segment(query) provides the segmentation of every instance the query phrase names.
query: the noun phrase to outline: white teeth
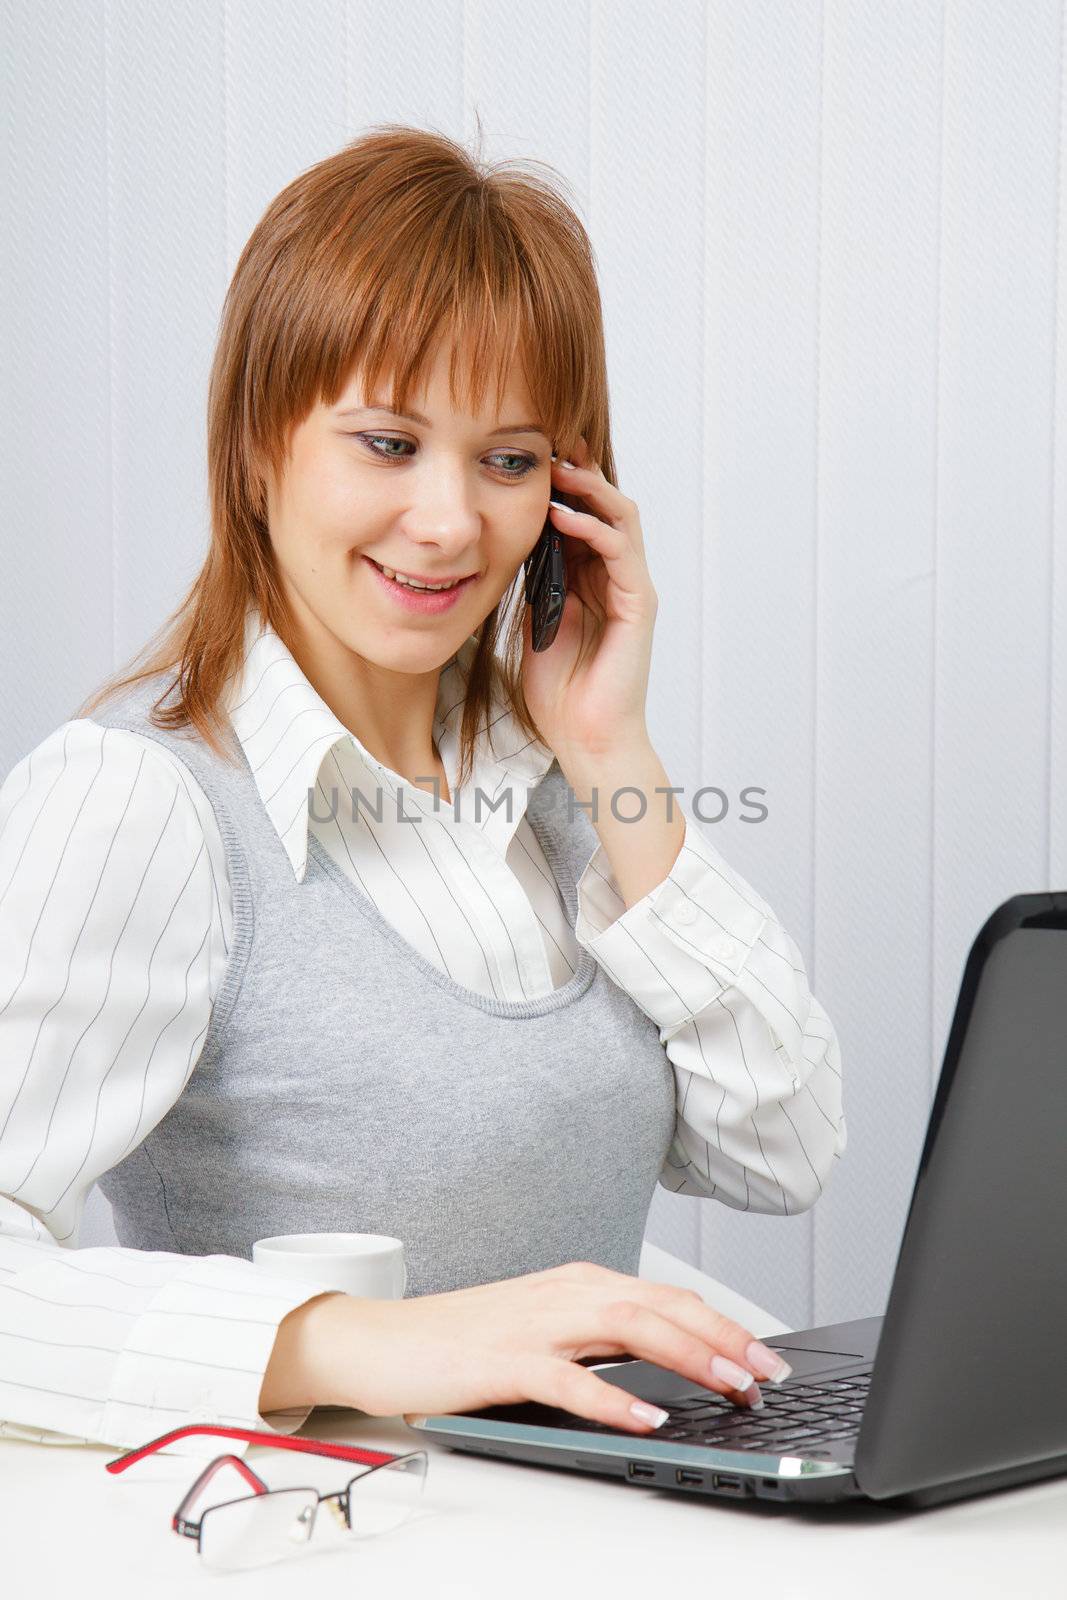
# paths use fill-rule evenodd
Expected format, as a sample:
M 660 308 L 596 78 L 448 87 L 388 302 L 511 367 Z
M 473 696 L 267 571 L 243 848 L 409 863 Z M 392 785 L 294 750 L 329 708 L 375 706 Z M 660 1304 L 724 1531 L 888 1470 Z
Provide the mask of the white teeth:
M 420 589 L 429 590 L 434 592 L 455 587 L 455 583 L 433 585 L 420 582 L 416 580 L 404 577 L 382 564 L 379 564 L 380 569 L 386 576 L 402 585 Z

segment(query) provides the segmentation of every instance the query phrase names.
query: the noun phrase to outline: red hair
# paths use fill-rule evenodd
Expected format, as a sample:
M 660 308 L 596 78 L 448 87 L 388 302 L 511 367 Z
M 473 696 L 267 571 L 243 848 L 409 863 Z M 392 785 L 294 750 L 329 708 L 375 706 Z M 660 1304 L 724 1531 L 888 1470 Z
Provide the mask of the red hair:
M 183 601 L 139 654 L 148 660 L 98 689 L 76 714 L 86 715 L 112 693 L 161 671 L 175 678 L 154 703 L 149 719 L 162 728 L 193 725 L 217 754 L 233 759 L 232 733 L 220 707 L 222 691 L 242 659 L 245 615 L 250 602 L 288 645 L 296 635 L 275 565 L 266 516 L 265 482 L 284 468 L 291 432 L 317 403 L 333 404 L 356 369 L 371 387 L 391 376 L 393 409 L 403 410 L 438 348 L 451 346 L 450 397 L 477 411 L 493 375 L 498 410 L 515 361 L 556 451 L 566 459 L 582 436 L 610 482 L 616 483 L 610 439 L 602 312 L 591 243 L 575 211 L 529 161 L 485 165 L 442 133 L 383 123 L 298 175 L 268 206 L 242 251 L 226 294 L 209 381 L 207 439 L 211 532 L 207 558 Z M 462 784 L 494 693 L 502 693 L 528 737 L 542 738 L 522 695 L 520 676 L 524 598 L 507 620 L 503 661 L 495 645 L 523 572 L 521 565 L 512 584 L 479 629 L 467 684 L 460 738 Z

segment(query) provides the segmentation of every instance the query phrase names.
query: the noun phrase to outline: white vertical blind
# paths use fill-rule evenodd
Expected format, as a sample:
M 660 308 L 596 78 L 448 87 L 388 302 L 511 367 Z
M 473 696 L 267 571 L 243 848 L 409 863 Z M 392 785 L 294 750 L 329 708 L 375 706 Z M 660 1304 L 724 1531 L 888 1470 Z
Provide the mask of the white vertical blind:
M 1062 1 L 680 0 L 665 19 L 636 0 L 550 0 L 536 10 L 500 3 L 370 5 L 342 0 L 114 0 L 60 8 L 7 0 L 0 7 L 3 370 L 0 376 L 0 769 L 4 774 L 156 629 L 200 566 L 208 539 L 203 427 L 207 376 L 223 292 L 244 241 L 269 200 L 299 171 L 378 120 L 434 127 L 473 143 L 480 118 L 484 157 L 544 160 L 560 173 L 594 240 L 603 293 L 620 486 L 638 502 L 660 605 L 648 722 L 673 783 L 718 786 L 730 802 L 715 841 L 787 923 L 841 1039 L 850 1146 L 817 1208 L 793 1218 L 755 1216 L 658 1191 L 648 1236 L 798 1325 L 878 1312 L 884 1303 L 963 962 L 978 924 L 1009 893 L 1066 886 L 1067 697 L 1059 692 L 1067 633 L 1067 564 L 1062 555 L 1067 432 L 1062 264 Z M 82 1242 L 114 1239 L 99 1195 Z M 762 788 L 767 820 L 753 825 L 744 788 Z

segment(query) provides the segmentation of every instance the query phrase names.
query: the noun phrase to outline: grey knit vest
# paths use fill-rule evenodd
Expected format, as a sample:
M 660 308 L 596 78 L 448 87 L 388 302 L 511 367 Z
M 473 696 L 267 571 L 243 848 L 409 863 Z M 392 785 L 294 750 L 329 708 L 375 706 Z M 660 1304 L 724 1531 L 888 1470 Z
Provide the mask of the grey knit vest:
M 219 824 L 234 902 L 234 929 L 227 967 L 198 1060 L 179 1098 L 138 1146 L 100 1179 L 121 1244 L 144 1249 L 251 1257 L 252 1242 L 264 1236 L 307 1231 L 370 1231 L 404 1240 L 410 1296 L 456 1289 L 582 1259 L 636 1275 L 648 1208 L 674 1132 L 675 1080 L 656 1025 L 584 949 L 577 971 L 562 987 L 529 1002 L 501 1001 L 459 985 L 410 946 L 312 836 L 305 879 L 298 884 L 235 735 L 236 766 L 226 763 L 194 730 L 160 731 L 146 714 L 167 683 L 159 675 L 105 702 L 92 721 L 152 737 L 178 757 L 208 796 Z M 576 882 L 598 844 L 586 811 L 568 815 L 569 786 L 555 761 L 529 795 L 527 814 L 560 888 L 572 928 L 577 918 Z

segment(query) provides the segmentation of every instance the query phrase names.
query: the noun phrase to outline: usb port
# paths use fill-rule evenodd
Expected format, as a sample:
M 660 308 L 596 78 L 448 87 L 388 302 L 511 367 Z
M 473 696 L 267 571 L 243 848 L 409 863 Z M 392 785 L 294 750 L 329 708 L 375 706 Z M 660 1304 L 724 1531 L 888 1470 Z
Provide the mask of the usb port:
M 631 1461 L 628 1465 L 628 1474 L 631 1478 L 640 1479 L 655 1479 L 655 1470 L 654 1466 L 637 1463 Z
M 713 1488 L 730 1490 L 734 1492 L 744 1493 L 741 1477 L 715 1472 L 713 1476 Z
M 704 1477 L 702 1473 L 683 1469 L 677 1469 L 676 1474 L 676 1480 L 679 1484 L 698 1485 L 702 1485 L 704 1481 Z

